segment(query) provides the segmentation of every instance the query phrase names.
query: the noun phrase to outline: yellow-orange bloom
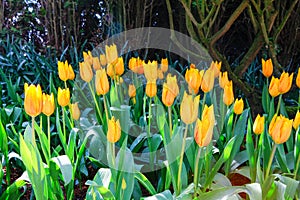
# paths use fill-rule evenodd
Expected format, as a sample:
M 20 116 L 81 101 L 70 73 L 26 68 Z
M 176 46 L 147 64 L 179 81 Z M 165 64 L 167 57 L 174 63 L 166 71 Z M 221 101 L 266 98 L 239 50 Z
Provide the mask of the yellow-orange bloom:
M 105 95 L 109 90 L 109 83 L 107 75 L 105 69 L 101 69 L 96 71 L 95 83 L 96 91 L 97 95 Z
M 290 136 L 292 128 L 293 122 L 293 120 L 289 120 L 289 119 L 281 115 L 280 116 L 274 115 L 274 116 L 271 121 L 269 127 L 269 133 L 276 144 L 281 144 L 287 141 Z
M 238 99 L 240 100 L 236 99 L 234 105 L 234 113 L 238 115 L 242 113 L 244 108 L 244 103 L 242 98 Z
M 75 76 L 75 74 L 71 65 L 69 63 L 68 68 L 69 71 L 68 76 L 69 81 L 70 80 L 74 80 Z
M 95 71 L 99 69 L 101 69 L 100 62 L 99 58 L 97 57 L 92 57 L 92 65 Z
M 193 64 L 191 64 L 190 69 L 187 70 L 185 74 L 185 79 L 188 84 L 190 93 L 192 93 L 191 90 L 193 90 L 194 94 L 197 94 L 199 90 L 199 88 L 201 84 L 204 72 L 204 70 L 201 70 L 199 73 L 199 70 L 193 67 L 192 68 Z
M 114 143 L 115 143 L 120 139 L 121 135 L 121 129 L 119 120 L 116 121 L 114 117 L 114 115 L 108 122 L 107 139 L 109 142 Z
M 151 98 L 155 96 L 157 92 L 157 86 L 155 81 L 147 81 L 146 88 L 146 95 Z
M 289 74 L 285 72 L 283 72 L 280 77 L 279 81 L 279 85 L 278 90 L 280 94 L 282 94 L 287 93 L 290 89 L 292 84 L 293 76 L 293 72 L 289 77 Z
M 84 63 L 85 62 L 86 62 L 90 64 L 91 66 L 93 63 L 92 59 L 92 55 L 91 51 L 87 51 L 89 52 L 83 52 Z
M 204 93 L 206 93 L 212 90 L 212 89 L 214 85 L 214 69 L 212 68 L 210 68 L 206 70 L 203 76 L 202 82 L 201 84 L 201 88 Z
M 72 117 L 74 120 L 78 120 L 80 116 L 81 112 L 80 114 L 80 110 L 78 106 L 78 102 L 77 102 L 73 104 L 71 104 L 71 111 Z
M 222 62 L 221 61 L 219 62 L 215 61 L 214 63 L 213 60 L 210 66 L 210 68 L 212 68 L 214 72 L 214 76 L 215 78 L 219 76 Z
M 264 120 L 265 122 L 264 116 L 261 116 L 258 114 L 254 122 L 253 127 L 253 132 L 258 135 L 262 133 L 263 133 L 264 129 Z
M 110 46 L 106 45 L 105 47 L 105 50 L 106 60 L 108 64 L 113 64 L 118 58 L 117 46 L 114 44 Z
M 133 58 L 130 58 L 128 65 L 129 65 L 129 69 L 133 71 L 133 72 L 138 74 L 142 74 L 144 73 L 144 69 L 143 67 L 145 63 L 143 63 L 145 62 L 138 57 L 138 58 L 131 57 Z
M 168 62 L 167 58 L 163 59 L 161 61 L 161 69 L 164 74 L 167 70 L 168 72 Z
M 89 82 L 91 81 L 93 77 L 93 73 L 91 65 L 87 62 L 81 62 L 80 64 L 79 62 L 80 71 L 80 75 L 83 81 L 84 80 L 85 82 Z
M 168 74 L 167 78 L 167 82 L 163 84 L 162 99 L 162 103 L 163 101 L 164 105 L 168 106 L 168 107 L 172 105 L 176 97 L 179 93 L 179 88 L 177 82 L 176 76 L 173 76 L 172 78 L 171 74 Z
M 273 60 L 269 59 L 265 61 L 263 58 L 262 61 L 262 72 L 264 76 L 268 78 L 269 77 L 272 75 L 273 71 L 273 66 L 272 61 Z
M 219 83 L 220 87 L 224 89 L 225 85 L 227 85 L 229 83 L 228 74 L 226 70 L 225 72 L 221 72 L 219 75 Z
M 293 124 L 294 129 L 297 130 L 300 124 L 300 115 L 299 110 L 298 110 L 295 116 Z
M 230 82 L 226 85 L 225 84 L 223 98 L 223 102 L 228 106 L 232 104 L 234 100 L 234 96 L 233 89 L 232 81 L 228 81 Z
M 59 61 L 58 62 L 58 68 L 59 78 L 63 81 L 67 81 L 68 79 L 73 80 L 75 77 L 75 75 L 72 67 L 69 63 L 68 65 L 68 61 L 63 62 Z
M 144 73 L 147 80 L 147 81 L 151 81 L 152 82 L 157 80 L 158 74 L 158 68 L 157 61 L 152 61 L 151 63 L 149 60 L 147 64 L 144 64 Z
M 132 84 L 130 84 L 128 90 L 128 94 L 130 98 L 132 98 L 136 96 L 136 89 L 134 85 Z
M 275 97 L 279 95 L 280 94 L 279 91 L 279 79 L 274 77 L 273 75 L 269 86 L 269 92 L 272 97 Z
M 115 78 L 117 76 L 121 76 L 124 72 L 124 66 L 123 57 L 119 57 L 116 61 L 117 62 L 111 63 L 110 62 L 107 66 L 107 75 L 111 77 L 111 78 Z
M 43 93 L 43 101 L 42 112 L 47 116 L 49 116 L 53 114 L 54 113 L 55 107 L 54 96 L 52 92 L 51 95 L 50 95 Z
M 211 141 L 213 133 L 213 129 L 215 121 L 214 111 L 213 109 L 213 105 L 212 105 L 209 107 L 208 108 L 206 104 L 205 106 L 202 115 L 202 120 L 198 119 L 197 118 L 196 126 L 194 132 L 194 138 L 197 144 L 201 147 L 207 146 Z
M 296 79 L 296 84 L 299 89 L 300 87 L 300 66 L 298 69 L 298 73 Z
M 124 72 L 124 64 L 123 57 L 119 57 L 117 62 L 115 66 L 116 75 L 121 76 Z
M 193 98 L 193 96 L 192 95 L 188 95 L 185 91 L 183 98 L 182 103 L 181 101 L 180 112 L 181 120 L 186 124 L 190 124 L 196 121 L 198 114 L 198 110 L 199 106 L 200 96 L 199 95 Z
M 164 77 L 164 76 L 163 72 L 161 68 L 159 68 L 158 67 L 157 72 L 158 79 L 162 80 Z
M 40 85 L 38 85 L 36 86 L 31 84 L 29 87 L 27 83 L 25 83 L 24 88 L 25 97 L 24 100 L 24 105 L 25 111 L 28 115 L 32 117 L 36 117 L 38 115 L 42 112 L 42 107 L 43 103 L 42 92 Z
M 104 67 L 107 63 L 105 54 L 100 54 L 100 56 L 99 57 L 101 66 Z
M 58 100 L 58 104 L 63 107 L 68 105 L 70 100 L 70 93 L 69 88 L 63 89 L 62 90 L 59 86 L 58 90 L 58 94 L 57 98 Z

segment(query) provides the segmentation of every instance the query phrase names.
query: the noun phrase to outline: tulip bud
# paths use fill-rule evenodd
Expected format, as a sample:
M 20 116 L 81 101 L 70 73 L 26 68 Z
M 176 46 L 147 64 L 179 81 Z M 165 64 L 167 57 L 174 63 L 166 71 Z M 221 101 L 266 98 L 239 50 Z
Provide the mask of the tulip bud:
M 275 97 L 279 95 L 280 94 L 279 91 L 279 79 L 274 77 L 273 75 L 269 86 L 269 92 L 272 97 Z
M 240 100 L 236 99 L 234 105 L 234 113 L 238 115 L 242 113 L 244 108 L 244 103 L 242 98 L 238 99 Z
M 35 86 L 31 84 L 29 87 L 27 83 L 25 83 L 24 88 L 25 97 L 24 100 L 24 105 L 25 111 L 28 115 L 32 117 L 36 117 L 38 115 L 42 112 L 43 99 L 42 95 L 42 91 L 40 85 Z
M 107 63 L 105 54 L 100 54 L 100 63 L 103 68 Z
M 298 69 L 298 73 L 296 79 L 296 84 L 299 89 L 300 87 L 300 66 Z
M 214 73 L 213 68 L 210 68 L 206 70 L 203 76 L 202 82 L 201 84 L 201 88 L 204 93 L 206 93 L 212 90 L 212 89 L 214 85 Z
M 88 63 L 90 65 L 94 64 L 93 63 L 92 59 L 92 55 L 91 51 L 87 51 L 89 52 L 83 52 L 83 54 L 84 62 Z
M 298 110 L 294 119 L 293 126 L 295 130 L 297 130 L 299 126 L 300 122 L 300 115 L 299 110 Z
M 229 82 L 227 71 L 223 72 L 222 74 L 222 71 L 219 75 L 219 83 L 220 87 L 224 89 L 225 85 L 227 85 Z
M 106 60 L 108 64 L 114 64 L 118 58 L 117 46 L 114 44 L 110 46 L 106 45 L 105 47 L 106 53 L 105 51 L 106 56 Z
M 70 100 L 70 93 L 69 88 L 63 89 L 62 90 L 59 86 L 58 91 L 58 97 L 57 95 L 58 100 L 58 104 L 63 107 L 68 105 Z
M 78 106 L 78 102 L 77 102 L 73 104 L 71 104 L 71 111 L 72 117 L 74 120 L 78 120 L 80 116 L 80 111 Z
M 283 72 L 280 77 L 278 89 L 279 93 L 282 94 L 287 93 L 290 89 L 292 84 L 293 76 L 293 72 L 289 77 L 289 74 L 285 72 Z
M 263 133 L 264 129 L 264 116 L 261 116 L 258 114 L 254 122 L 253 127 L 253 132 L 258 135 L 262 133 Z
M 162 103 L 163 101 L 164 105 L 168 106 L 168 107 L 172 105 L 176 97 L 179 93 L 179 88 L 177 82 L 176 76 L 173 76 L 172 78 L 171 74 L 168 74 L 167 78 L 167 82 L 163 84 L 162 99 Z
M 149 60 L 147 64 L 144 64 L 144 73 L 147 80 L 148 81 L 149 81 L 153 82 L 157 80 L 158 74 L 157 61 L 152 61 L 151 63 Z
M 98 57 L 92 57 L 92 64 L 93 62 L 92 66 L 93 64 L 93 68 L 96 72 L 96 70 L 101 69 L 100 62 Z
M 164 77 L 164 75 L 162 69 L 158 68 L 157 71 L 158 79 L 162 80 Z
M 180 112 L 181 120 L 186 124 L 190 124 L 196 121 L 198 114 L 198 110 L 199 106 L 200 96 L 199 95 L 193 98 L 193 96 L 191 95 L 187 95 L 187 94 L 185 91 L 183 98 L 182 103 L 181 101 Z
M 133 71 L 133 72 L 138 74 L 142 74 L 144 73 L 144 69 L 143 66 L 145 65 L 144 61 L 139 58 L 140 57 L 136 58 L 132 57 L 129 61 L 128 66 L 129 64 L 129 69 Z
M 120 139 L 121 135 L 121 129 L 119 120 L 116 121 L 114 117 L 114 115 L 108 122 L 107 139 L 109 142 L 114 143 L 115 143 Z
M 119 57 L 117 62 L 115 66 L 115 69 L 116 75 L 121 76 L 124 72 L 124 64 L 123 57 Z
M 223 98 L 223 102 L 228 106 L 232 104 L 234 100 L 234 96 L 233 89 L 232 81 L 228 81 L 230 82 L 226 85 L 225 84 Z
M 272 75 L 273 71 L 273 66 L 272 61 L 273 60 L 269 59 L 265 61 L 263 58 L 262 61 L 262 72 L 264 76 L 268 78 L 269 77 Z
M 69 76 L 68 74 L 69 74 L 68 62 L 66 60 L 65 63 L 60 61 L 58 61 L 58 70 L 59 78 L 63 81 L 67 81 Z
M 42 112 L 47 116 L 49 116 L 53 114 L 55 109 L 55 107 L 54 96 L 52 92 L 51 95 L 48 95 L 44 93 L 43 94 L 43 101 Z
M 157 92 L 157 86 L 155 81 L 147 81 L 146 88 L 146 92 L 147 96 L 151 98 L 155 96 Z
M 88 62 L 81 62 L 80 64 L 79 62 L 80 71 L 80 75 L 83 81 L 84 80 L 86 82 L 90 82 L 92 80 L 93 76 L 93 74 L 91 66 Z
M 194 94 L 197 94 L 199 90 L 199 88 L 202 82 L 204 71 L 205 70 L 201 70 L 199 73 L 199 70 L 193 67 L 191 67 L 195 65 L 191 64 L 191 65 L 190 69 L 187 70 L 185 74 L 185 79 L 188 84 L 189 88 L 189 90 L 193 90 L 189 92 L 191 93 L 194 92 Z
M 68 70 L 69 70 L 68 75 L 68 79 L 70 80 L 74 80 L 75 76 L 75 74 L 71 65 L 69 63 Z
M 134 85 L 132 84 L 130 84 L 128 90 L 128 94 L 130 98 L 132 98 L 136 96 L 136 89 Z
M 280 116 L 274 115 L 274 116 L 271 121 L 269 127 L 269 133 L 276 144 L 281 144 L 287 141 L 290 136 L 292 127 L 293 125 L 293 120 L 288 120 L 290 119 L 283 117 L 281 114 Z
M 109 90 L 109 83 L 107 75 L 105 69 L 101 69 L 96 71 L 95 83 L 96 91 L 97 95 L 105 95 Z
M 167 58 L 163 59 L 161 61 L 161 69 L 164 74 L 167 70 L 168 72 L 168 62 Z
M 210 67 L 210 69 L 211 67 L 214 72 L 214 78 L 218 77 L 219 76 L 222 62 L 220 61 L 221 62 L 214 61 L 216 62 L 212 62 Z

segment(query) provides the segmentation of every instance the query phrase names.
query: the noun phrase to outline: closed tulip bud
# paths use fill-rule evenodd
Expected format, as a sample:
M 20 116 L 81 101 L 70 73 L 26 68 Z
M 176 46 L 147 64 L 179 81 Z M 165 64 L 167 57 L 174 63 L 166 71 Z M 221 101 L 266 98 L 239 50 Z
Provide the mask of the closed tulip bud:
M 269 92 L 272 97 L 275 97 L 279 95 L 280 94 L 279 89 L 279 79 L 274 77 L 273 75 L 269 86 Z
M 85 62 L 86 62 L 90 65 L 92 65 L 93 64 L 92 55 L 91 51 L 87 51 L 89 52 L 83 52 L 84 63 Z
M 74 80 L 75 76 L 75 74 L 71 65 L 69 63 L 68 70 L 69 68 L 68 79 L 70 80 Z
M 105 69 L 101 69 L 96 71 L 95 83 L 96 91 L 97 95 L 105 95 L 109 90 L 109 83 L 107 75 Z
M 234 113 L 238 115 L 242 113 L 244 108 L 244 103 L 242 98 L 238 99 L 240 100 L 236 99 L 234 105 Z
M 214 72 L 214 78 L 218 77 L 220 73 L 221 66 L 222 62 L 220 61 L 221 62 L 214 61 L 216 62 L 212 62 L 210 68 L 212 68 Z
M 80 64 L 79 62 L 80 71 L 80 75 L 83 81 L 84 80 L 86 82 L 90 82 L 92 80 L 93 76 L 93 72 L 91 66 L 88 62 L 81 62 Z
M 168 62 L 167 58 L 163 59 L 161 61 L 161 69 L 164 74 L 167 70 L 168 72 Z
M 130 84 L 128 90 L 128 94 L 130 98 L 132 98 L 136 96 L 136 89 L 134 85 L 132 84 Z
M 177 82 L 176 76 L 173 76 L 172 78 L 171 74 L 168 74 L 167 78 L 167 82 L 163 84 L 162 99 L 162 103 L 163 101 L 164 105 L 168 106 L 168 107 L 172 105 L 176 97 L 179 93 L 179 88 Z
M 115 66 L 115 69 L 116 75 L 121 76 L 124 72 L 124 64 L 123 57 L 119 57 L 117 62 Z
M 196 121 L 198 114 L 198 110 L 199 106 L 200 96 L 199 95 L 193 98 L 193 96 L 192 95 L 188 95 L 185 91 L 183 98 L 182 103 L 181 101 L 180 112 L 181 120 L 186 124 L 190 124 Z
M 269 77 L 272 75 L 273 71 L 273 66 L 272 61 L 273 60 L 269 59 L 265 61 L 263 58 L 262 61 L 262 72 L 264 76 L 268 78 Z
M 132 57 L 129 61 L 128 66 L 129 64 L 129 69 L 133 71 L 133 72 L 138 74 L 142 74 L 144 73 L 144 69 L 143 67 L 145 63 L 144 62 L 144 61 L 139 58 L 140 57 L 136 58 Z
M 152 61 L 151 63 L 149 60 L 147 64 L 144 64 L 144 73 L 147 80 L 147 81 L 151 81 L 152 82 L 157 80 L 158 74 L 157 61 Z
M 227 85 L 229 82 L 228 75 L 227 71 L 223 72 L 222 74 L 222 71 L 219 75 L 219 83 L 220 87 L 224 89 L 225 85 Z
M 51 95 L 50 95 L 43 93 L 43 101 L 42 112 L 47 116 L 49 116 L 53 114 L 54 113 L 55 107 L 54 96 L 52 92 Z
M 146 95 L 151 98 L 155 96 L 157 92 L 157 86 L 155 81 L 147 81 L 146 88 Z
M 110 46 L 106 45 L 105 48 L 105 50 L 106 60 L 108 64 L 114 64 L 118 58 L 117 46 L 114 44 Z
M 158 79 L 162 80 L 164 77 L 164 75 L 162 69 L 159 68 L 157 71 Z
M 269 133 L 276 144 L 281 144 L 287 141 L 290 136 L 292 127 L 293 125 L 293 120 L 288 120 L 290 119 L 283 117 L 281 114 L 280 116 L 274 115 L 274 116 L 271 121 L 269 127 Z
M 24 105 L 25 111 L 28 115 L 32 117 L 36 117 L 38 115 L 42 112 L 42 107 L 43 103 L 42 92 L 40 85 L 38 85 L 36 86 L 31 84 L 29 87 L 27 83 L 25 83 L 24 88 L 25 97 L 24 100 Z
M 114 117 L 114 115 L 108 122 L 107 139 L 110 143 L 115 143 L 120 139 L 121 135 L 121 129 L 119 120 L 116 121 Z
M 299 89 L 300 87 L 300 68 L 298 68 L 298 73 L 296 79 L 296 84 Z
M 201 84 L 201 88 L 204 93 L 206 93 L 212 90 L 212 89 L 214 85 L 214 72 L 213 68 L 210 68 L 206 70 L 203 76 L 202 82 Z
M 258 135 L 263 133 L 264 129 L 264 116 L 261 116 L 258 114 L 254 122 L 253 127 L 253 132 Z
M 188 84 L 190 93 L 194 92 L 194 94 L 197 94 L 203 78 L 204 70 L 201 70 L 199 73 L 199 70 L 193 67 L 192 68 L 193 64 L 192 63 L 190 69 L 187 70 L 185 74 L 185 79 Z
M 107 63 L 105 54 L 100 54 L 100 63 L 103 68 Z
M 93 62 L 92 66 L 93 64 L 93 68 L 96 72 L 96 70 L 101 69 L 100 62 L 98 57 L 92 57 L 92 62 Z
M 69 77 L 69 72 L 68 63 L 66 60 L 65 63 L 60 61 L 58 61 L 58 70 L 59 78 L 63 81 L 67 81 Z
M 58 100 L 58 104 L 63 107 L 68 105 L 70 100 L 70 93 L 69 88 L 63 89 L 62 90 L 59 86 L 58 90 L 58 94 L 57 98 Z
M 225 84 L 223 98 L 223 102 L 228 106 L 232 104 L 234 100 L 234 96 L 233 89 L 232 81 L 228 81 L 230 82 L 226 85 Z
M 299 126 L 300 122 L 300 115 L 299 110 L 298 110 L 294 119 L 293 126 L 295 130 L 297 130 Z
M 289 77 L 289 74 L 285 72 L 283 72 L 280 77 L 279 81 L 279 85 L 278 90 L 280 94 L 282 94 L 287 93 L 290 89 L 292 84 L 293 76 L 293 72 Z
M 80 113 L 81 115 L 80 110 L 78 106 L 78 102 L 77 102 L 73 104 L 71 104 L 71 111 L 72 117 L 74 120 L 78 120 L 80 117 Z

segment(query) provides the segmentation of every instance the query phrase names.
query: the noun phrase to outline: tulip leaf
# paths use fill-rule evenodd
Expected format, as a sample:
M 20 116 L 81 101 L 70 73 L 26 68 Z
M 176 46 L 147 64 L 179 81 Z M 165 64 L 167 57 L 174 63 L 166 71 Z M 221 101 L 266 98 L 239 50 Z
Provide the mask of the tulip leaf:
M 262 103 L 263 109 L 265 113 L 268 113 L 269 109 L 267 106 L 267 102 L 270 102 L 270 98 L 268 89 L 266 83 L 263 88 L 262 97 Z
M 19 188 L 20 188 L 26 185 L 26 182 L 23 180 L 16 180 L 15 182 L 8 187 L 6 189 L 2 194 L 0 197 L 0 200 L 17 199 L 21 199 L 19 198 L 23 195 L 21 193 L 20 195 Z
M 295 140 L 294 153 L 294 158 L 295 163 L 294 165 L 296 169 L 296 164 L 298 157 L 299 159 L 300 153 L 300 136 L 299 132 L 300 130 L 300 126 L 299 126 L 296 132 L 295 136 Z M 298 174 L 300 174 L 300 169 L 298 169 Z
M 148 197 L 141 198 L 141 200 L 173 200 L 174 198 L 169 190 L 166 190 L 162 192 L 152 196 Z
M 147 178 L 148 177 L 144 176 L 141 172 L 136 171 L 134 176 L 139 182 L 141 184 L 149 191 L 151 195 L 155 195 L 157 193 L 155 189 L 151 183 Z
M 69 184 L 72 179 L 72 175 L 73 169 L 71 162 L 68 156 L 66 155 L 62 155 L 57 157 L 51 158 L 51 162 L 52 160 L 59 168 L 63 177 L 63 178 L 65 185 Z
M 299 185 L 299 181 L 296 180 L 289 177 L 278 174 L 274 174 L 274 176 L 278 177 L 283 184 L 286 185 L 285 193 L 284 196 L 285 194 L 285 199 L 293 199 L 295 195 L 297 189 Z
M 246 139 L 246 149 L 248 157 L 250 169 L 250 174 L 252 182 L 255 182 L 256 178 L 256 161 L 255 156 L 254 143 L 252 138 L 251 123 L 249 118 L 248 123 L 248 125 Z M 258 137 L 256 134 L 255 137 Z
M 272 119 L 275 113 L 274 102 L 274 97 L 272 97 L 272 99 L 270 103 L 270 108 L 268 113 L 267 111 L 268 117 L 269 118 L 265 118 L 269 120 L 268 121 L 269 123 Z
M 0 148 L 1 152 L 3 152 L 6 158 L 8 155 L 8 149 L 7 134 L 5 129 L 1 121 L 0 120 Z M 1 117 L 0 119 L 1 120 Z
M 278 146 L 277 144 L 277 150 L 275 156 L 279 164 L 282 171 L 286 173 L 290 173 L 290 170 L 288 169 L 286 157 L 284 150 L 283 144 L 279 144 Z

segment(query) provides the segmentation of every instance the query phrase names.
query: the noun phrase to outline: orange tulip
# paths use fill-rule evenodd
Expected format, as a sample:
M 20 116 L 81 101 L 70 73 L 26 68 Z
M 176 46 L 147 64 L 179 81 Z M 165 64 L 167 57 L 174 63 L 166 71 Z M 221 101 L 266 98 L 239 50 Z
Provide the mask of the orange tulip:
M 164 74 L 167 70 L 168 72 L 168 62 L 167 58 L 163 59 L 161 61 L 161 69 Z
M 300 115 L 299 110 L 298 110 L 295 116 L 293 124 L 294 129 L 297 130 L 300 124 Z
M 232 81 L 228 81 L 230 82 L 226 85 L 225 85 L 224 89 L 223 102 L 228 106 L 232 104 L 234 100 L 234 96 L 233 89 Z
M 71 65 L 69 63 L 68 68 L 69 71 L 68 76 L 69 81 L 70 80 L 74 80 L 75 76 L 75 74 Z
M 54 113 L 55 107 L 54 96 L 52 92 L 51 95 L 50 95 L 43 93 L 43 101 L 42 112 L 47 116 L 49 116 L 53 114 Z
M 106 45 L 105 48 L 105 50 L 106 60 L 108 64 L 114 64 L 118 58 L 117 46 L 114 44 L 110 46 Z
M 210 66 L 214 72 L 214 76 L 215 78 L 219 76 L 222 62 L 221 61 L 219 62 L 215 61 L 214 63 L 213 60 Z
M 100 54 L 99 58 L 100 56 L 99 60 L 100 58 L 100 63 L 103 68 L 107 63 L 105 54 Z
M 109 90 L 109 83 L 107 75 L 105 69 L 101 69 L 96 71 L 95 83 L 96 91 L 97 95 L 105 95 Z
M 114 117 L 114 115 L 108 122 L 107 139 L 109 142 L 114 143 L 115 143 L 120 139 L 121 135 L 121 129 L 119 120 L 116 121 Z
M 229 82 L 228 75 L 227 71 L 223 72 L 222 74 L 222 71 L 219 75 L 219 83 L 220 87 L 224 89 L 225 85 L 227 85 Z
M 162 99 L 162 103 L 163 101 L 164 105 L 168 106 L 168 107 L 172 105 L 176 97 L 179 93 L 179 88 L 177 82 L 176 76 L 173 76 L 172 78 L 171 74 L 168 74 L 167 78 L 167 82 L 163 84 Z
M 149 81 L 153 82 L 157 80 L 158 74 L 157 65 L 157 61 L 152 61 L 151 63 L 149 60 L 147 64 L 144 64 L 144 73 L 147 80 L 148 81 Z
M 212 89 L 214 85 L 214 72 L 213 68 L 210 68 L 206 70 L 203 76 L 202 82 L 201 84 L 201 88 L 204 93 L 206 93 L 212 90 Z
M 244 103 L 242 98 L 238 99 L 240 100 L 236 99 L 234 105 L 234 113 L 238 115 L 242 113 L 244 108 Z
M 58 100 L 58 104 L 63 107 L 68 105 L 70 100 L 70 93 L 69 88 L 63 89 L 62 90 L 59 86 L 58 90 L 58 94 L 57 98 Z
M 290 89 L 292 84 L 293 76 L 293 72 L 289 77 L 289 74 L 285 72 L 283 72 L 280 77 L 279 82 L 278 90 L 280 94 L 282 94 L 287 93 Z
M 151 98 L 155 96 L 157 92 L 157 86 L 155 81 L 147 81 L 146 88 L 146 92 L 147 96 Z
M 99 69 L 101 69 L 100 62 L 99 58 L 97 57 L 92 57 L 92 65 L 95 71 Z
M 115 66 L 115 69 L 116 75 L 121 76 L 124 72 L 124 64 L 123 57 L 119 57 L 117 62 Z
M 199 90 L 199 88 L 201 84 L 204 72 L 204 70 L 201 70 L 199 73 L 199 70 L 191 66 L 190 69 L 187 70 L 185 74 L 185 79 L 188 84 L 189 88 L 189 90 L 191 90 L 195 93 L 193 94 L 197 94 Z
M 92 55 L 91 51 L 87 51 L 89 52 L 83 52 L 84 63 L 85 62 L 86 62 L 90 65 L 94 64 L 93 63 L 92 59 Z
M 81 62 L 80 64 L 79 62 L 80 71 L 80 75 L 83 81 L 84 80 L 86 82 L 90 82 L 92 80 L 93 76 L 93 72 L 91 66 L 88 62 Z
M 184 123 L 189 124 L 190 124 L 196 121 L 198 114 L 198 110 L 199 106 L 200 96 L 199 95 L 193 98 L 193 96 L 192 95 L 188 95 L 185 91 L 183 98 L 182 103 L 181 101 L 180 112 L 181 119 Z
M 24 105 L 25 111 L 28 115 L 32 117 L 36 117 L 38 115 L 42 112 L 43 99 L 42 95 L 42 91 L 40 85 L 38 85 L 36 86 L 31 84 L 29 87 L 27 83 L 25 83 L 24 88 L 25 97 L 24 100 Z
M 296 79 L 296 84 L 299 89 L 300 87 L 300 66 L 298 69 L 298 73 Z
M 58 62 L 58 68 L 59 78 L 63 81 L 67 81 L 68 79 L 72 80 L 76 77 L 75 76 L 72 66 L 68 64 L 68 61 L 63 62 L 59 61 Z
M 71 111 L 72 117 L 74 120 L 78 120 L 80 117 L 80 110 L 78 106 L 78 102 L 77 102 L 73 104 L 71 104 Z
M 279 95 L 280 94 L 279 91 L 279 79 L 274 77 L 273 75 L 269 86 L 269 92 L 272 97 L 275 97 Z
M 293 125 L 293 120 L 289 120 L 289 119 L 281 115 L 280 116 L 274 115 L 274 116 L 271 121 L 269 127 L 269 133 L 276 144 L 281 144 L 287 141 L 290 136 L 292 127 Z
M 128 90 L 128 94 L 130 98 L 132 98 L 136 96 L 136 89 L 134 85 L 132 84 L 130 84 Z
M 253 132 L 258 135 L 262 133 L 263 133 L 264 129 L 264 116 L 261 116 L 258 114 L 254 122 L 253 127 Z
M 269 77 L 272 75 L 273 71 L 273 66 L 272 61 L 273 60 L 269 59 L 265 61 L 263 58 L 262 61 L 262 72 L 264 76 L 268 78 Z
M 144 72 L 144 70 L 143 65 L 145 64 L 144 61 L 139 58 L 140 57 L 136 58 L 132 57 L 129 61 L 128 66 L 129 64 L 129 69 L 133 71 L 135 73 L 139 74 L 143 74 Z

